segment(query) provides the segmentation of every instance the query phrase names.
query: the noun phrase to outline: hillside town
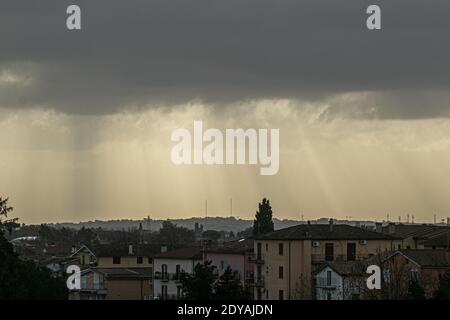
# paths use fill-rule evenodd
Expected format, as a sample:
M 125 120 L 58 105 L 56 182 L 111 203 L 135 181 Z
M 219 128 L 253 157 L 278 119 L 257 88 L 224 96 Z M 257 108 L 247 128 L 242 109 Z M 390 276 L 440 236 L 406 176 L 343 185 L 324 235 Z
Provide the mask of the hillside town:
M 4 234 L 20 259 L 30 261 L 49 271 L 52 277 L 66 282 L 68 266 L 77 266 L 80 270 L 80 287 L 66 291 L 66 298 L 70 300 L 184 300 L 208 299 L 267 300 L 357 300 L 450 299 L 450 224 L 446 223 L 379 222 L 369 225 L 358 223 L 342 223 L 331 218 L 325 223 L 321 221 L 302 221 L 292 226 L 278 229 L 274 228 L 272 207 L 269 200 L 263 199 L 256 213 L 252 228 L 234 231 L 205 230 L 203 225 L 196 223 L 191 228 L 181 227 L 169 221 L 163 222 L 159 231 L 152 231 L 149 219 L 139 223 L 138 227 L 126 230 L 105 230 L 101 228 L 88 228 L 74 229 L 44 225 L 17 225 L 13 228 L 2 227 Z M 378 290 L 369 290 L 366 284 L 367 267 L 371 265 L 378 265 L 382 271 L 382 287 Z

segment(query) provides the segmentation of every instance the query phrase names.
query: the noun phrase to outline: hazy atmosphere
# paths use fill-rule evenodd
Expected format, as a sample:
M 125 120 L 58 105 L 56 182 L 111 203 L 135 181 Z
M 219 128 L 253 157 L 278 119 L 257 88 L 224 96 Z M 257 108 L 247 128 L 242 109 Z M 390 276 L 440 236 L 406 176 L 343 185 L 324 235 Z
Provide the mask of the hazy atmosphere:
M 443 218 L 450 214 L 450 18 L 450 2 L 436 0 L 425 9 L 420 1 L 376 1 L 382 8 L 383 30 L 370 33 L 365 27 L 365 10 L 372 1 L 206 0 L 75 1 L 82 9 L 83 30 L 71 32 L 65 28 L 66 7 L 74 1 L 49 0 L 37 1 L 1 0 L 0 9 L 0 195 L 9 197 L 21 222 L 30 223 L 129 218 L 177 218 L 203 215 L 206 198 L 209 216 L 228 216 L 231 197 L 234 216 L 251 219 L 262 197 L 270 197 L 275 217 L 292 219 L 328 217 L 362 219 L 384 219 L 388 213 L 393 217 L 414 213 L 416 222 L 432 221 L 434 213 Z M 192 130 L 193 120 L 201 120 L 207 128 L 280 128 L 280 167 L 277 175 L 261 177 L 258 167 L 248 165 L 176 166 L 171 161 L 171 132 L 179 127 Z

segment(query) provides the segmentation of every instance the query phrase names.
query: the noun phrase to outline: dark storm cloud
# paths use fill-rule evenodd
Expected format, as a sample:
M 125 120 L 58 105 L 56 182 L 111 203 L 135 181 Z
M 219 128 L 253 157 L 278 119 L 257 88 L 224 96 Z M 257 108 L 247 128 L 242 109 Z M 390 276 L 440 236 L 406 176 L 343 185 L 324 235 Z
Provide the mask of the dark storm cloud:
M 126 105 L 143 106 L 149 102 L 167 104 L 182 102 L 192 99 L 201 99 L 215 105 L 250 98 L 296 98 L 315 100 L 350 91 L 380 91 L 375 101 L 357 106 L 364 111 L 355 114 L 380 118 L 419 118 L 449 116 L 450 86 L 450 0 L 423 1 L 419 0 L 378 1 L 344 0 L 129 0 L 64 1 L 60 0 L 0 0 L 0 70 L 22 73 L 33 80 L 26 86 L 0 85 L 0 106 L 17 107 L 47 106 L 69 113 L 110 113 Z M 65 10 L 69 4 L 79 4 L 82 9 L 82 32 L 70 32 L 65 29 Z M 382 7 L 383 31 L 368 31 L 365 27 L 366 7 L 376 3 Z M 345 105 L 329 109 L 331 114 L 347 111 Z

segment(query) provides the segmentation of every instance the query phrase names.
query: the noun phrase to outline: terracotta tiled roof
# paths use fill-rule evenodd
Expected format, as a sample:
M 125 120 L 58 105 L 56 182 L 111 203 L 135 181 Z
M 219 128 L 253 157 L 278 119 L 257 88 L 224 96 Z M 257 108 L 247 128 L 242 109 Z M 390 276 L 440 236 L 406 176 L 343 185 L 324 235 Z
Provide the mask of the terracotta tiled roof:
M 447 256 L 447 250 L 422 250 L 400 250 L 393 254 L 401 254 L 408 258 L 422 267 L 450 267 L 449 262 Z
M 215 247 L 206 249 L 205 252 L 213 253 L 236 254 L 244 254 L 247 252 L 253 251 L 253 246 L 254 240 L 252 239 L 243 239 L 239 240 L 226 242 L 224 243 L 220 246 Z
M 365 274 L 366 269 L 369 264 L 365 261 L 344 261 L 340 262 L 327 262 L 320 265 L 315 271 L 316 274 L 323 270 L 324 268 L 329 267 L 339 274 L 343 276 L 348 275 L 361 275 Z
M 305 240 L 307 239 L 316 240 L 391 240 L 396 238 L 389 235 L 357 227 L 342 224 L 330 226 L 329 224 L 304 224 L 278 230 L 255 238 L 257 239 L 278 240 Z
M 418 239 L 426 239 L 432 237 L 437 236 L 450 230 L 450 227 L 444 226 L 438 226 L 430 224 L 392 224 L 383 227 L 382 230 L 383 233 L 392 235 L 393 236 L 398 237 L 403 239 L 411 237 Z M 394 232 L 390 232 L 391 229 Z
M 153 255 L 153 258 L 158 259 L 156 258 L 167 259 L 196 259 L 200 260 L 203 256 L 202 251 L 202 247 L 186 247 L 188 248 L 184 248 L 170 251 L 164 253 L 160 253 Z
M 104 244 L 106 245 L 99 245 L 93 248 L 92 247 L 92 252 L 98 257 L 124 256 L 152 256 L 154 253 L 159 252 L 160 248 L 159 246 L 144 244 L 137 245 L 133 243 L 133 249 L 131 254 L 129 251 L 129 245 Z
M 141 277 L 147 278 L 152 277 L 152 268 L 91 268 L 90 270 L 94 272 L 98 272 L 103 274 L 105 277 L 110 278 L 143 278 Z

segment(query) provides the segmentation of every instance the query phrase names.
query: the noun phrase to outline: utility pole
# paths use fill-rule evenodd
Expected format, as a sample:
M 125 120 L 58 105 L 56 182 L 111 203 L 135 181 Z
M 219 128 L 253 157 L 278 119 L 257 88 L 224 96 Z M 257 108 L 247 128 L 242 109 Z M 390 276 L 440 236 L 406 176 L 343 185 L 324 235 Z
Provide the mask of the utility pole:
M 205 200 L 205 216 L 207 219 L 208 215 L 208 207 L 207 200 Z

